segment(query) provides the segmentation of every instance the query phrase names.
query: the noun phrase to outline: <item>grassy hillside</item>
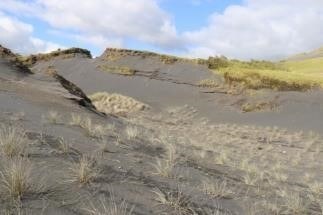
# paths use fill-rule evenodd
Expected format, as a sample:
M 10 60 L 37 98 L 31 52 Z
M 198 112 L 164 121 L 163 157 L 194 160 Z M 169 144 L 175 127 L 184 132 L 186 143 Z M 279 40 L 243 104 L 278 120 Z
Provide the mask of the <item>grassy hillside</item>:
M 321 76 L 323 77 L 323 57 L 318 57 L 316 58 L 308 59 L 293 61 L 287 61 L 281 62 L 281 65 L 287 68 L 291 71 L 293 71 L 299 73 L 314 75 Z
M 308 59 L 294 60 L 288 60 L 277 63 L 266 61 L 254 61 L 246 62 L 235 60 L 230 60 L 224 57 L 218 58 L 209 58 L 209 67 L 224 76 L 226 82 L 230 85 L 236 83 L 242 83 L 245 87 L 253 89 L 267 88 L 279 90 L 307 90 L 318 87 L 323 87 L 323 57 L 317 57 Z
M 297 61 L 309 59 L 318 58 L 323 57 L 323 47 L 320 48 L 315 50 L 307 53 L 303 53 L 292 56 L 287 59 L 287 60 L 292 61 Z

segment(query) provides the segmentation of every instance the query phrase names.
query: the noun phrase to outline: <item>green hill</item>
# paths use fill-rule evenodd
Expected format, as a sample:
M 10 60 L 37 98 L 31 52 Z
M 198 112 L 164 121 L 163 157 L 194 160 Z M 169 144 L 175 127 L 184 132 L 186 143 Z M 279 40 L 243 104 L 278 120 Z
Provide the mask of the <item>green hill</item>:
M 312 52 L 303 54 L 296 55 L 280 62 L 260 61 L 249 61 L 249 62 L 234 60 L 230 60 L 224 57 L 216 58 L 209 58 L 209 67 L 217 73 L 222 74 L 228 84 L 238 83 L 243 85 L 247 88 L 256 89 L 267 88 L 279 90 L 308 90 L 314 88 L 323 87 L 323 47 Z

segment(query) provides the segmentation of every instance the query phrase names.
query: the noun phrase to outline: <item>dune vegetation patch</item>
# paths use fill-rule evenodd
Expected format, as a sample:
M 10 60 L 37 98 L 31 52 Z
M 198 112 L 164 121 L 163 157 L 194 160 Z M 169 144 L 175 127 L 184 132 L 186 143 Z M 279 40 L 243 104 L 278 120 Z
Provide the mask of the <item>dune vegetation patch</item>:
M 7 59 L 5 60 L 9 61 L 12 66 L 17 68 L 22 72 L 27 74 L 31 74 L 32 73 L 28 67 L 21 61 L 20 56 L 12 52 L 11 50 L 0 45 L 0 58 Z
M 134 112 L 142 111 L 148 108 L 149 108 L 149 106 L 134 99 L 133 98 L 118 94 L 115 93 L 99 92 L 90 96 L 90 98 L 95 107 L 100 111 L 108 114 L 112 113 L 113 114 L 117 114 L 121 115 Z
M 290 90 L 305 91 L 310 89 L 322 87 L 323 85 L 323 77 L 322 73 L 318 72 L 319 68 L 323 68 L 318 65 L 323 64 L 323 59 L 319 60 L 305 60 L 309 62 L 291 62 L 289 61 L 276 63 L 268 61 L 254 61 L 254 60 L 247 62 L 235 60 L 230 60 L 224 57 L 209 58 L 209 68 L 223 75 L 226 83 L 230 85 L 238 83 L 249 89 L 260 89 L 265 88 L 285 91 Z
M 273 111 L 278 109 L 278 104 L 272 101 L 262 101 L 260 102 L 247 102 L 241 105 L 241 110 L 244 112 L 258 112 L 269 111 Z
M 190 62 L 196 64 L 207 64 L 207 60 L 198 58 L 196 59 L 192 59 L 180 57 L 169 55 L 156 53 L 148 51 L 132 50 L 128 49 L 108 48 L 107 48 L 101 57 L 107 60 L 112 61 L 116 61 L 124 57 L 130 56 L 133 57 L 141 57 L 142 59 L 149 58 L 157 58 L 164 64 L 170 65 L 174 64 L 178 62 Z
M 84 56 L 87 58 L 92 58 L 91 52 L 85 49 L 77 48 L 69 48 L 71 49 L 67 49 L 63 50 L 59 49 L 55 51 L 49 53 L 32 55 L 26 56 L 20 56 L 19 59 L 24 65 L 28 66 L 32 66 L 36 63 L 40 61 L 48 61 L 54 58 L 59 57 L 63 59 L 67 59 L 72 58 L 78 55 L 83 56 Z
M 222 73 L 226 82 L 230 85 L 233 83 L 242 83 L 246 88 L 251 89 L 260 89 L 265 88 L 277 90 L 281 90 L 285 91 L 290 90 L 304 91 L 323 86 L 323 78 L 319 78 L 311 75 L 299 74 L 294 72 L 290 72 L 281 70 L 270 70 L 248 69 L 232 67 L 230 68 L 224 68 L 219 71 Z
M 211 79 L 202 79 L 204 80 L 200 80 L 197 84 L 199 87 L 208 88 L 215 88 L 219 86 L 219 84 L 217 80 Z
M 136 70 L 130 68 L 125 66 L 114 66 L 104 65 L 100 65 L 99 64 L 98 69 L 104 72 L 106 72 L 110 73 L 123 75 L 128 76 L 132 76 L 136 74 Z

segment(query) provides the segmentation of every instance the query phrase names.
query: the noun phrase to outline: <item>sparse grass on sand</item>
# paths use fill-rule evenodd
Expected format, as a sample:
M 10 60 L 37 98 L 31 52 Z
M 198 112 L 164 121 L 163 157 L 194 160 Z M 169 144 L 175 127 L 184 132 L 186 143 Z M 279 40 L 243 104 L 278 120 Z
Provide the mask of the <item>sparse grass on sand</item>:
M 83 117 L 74 113 L 72 113 L 71 118 L 69 124 L 73 126 L 77 126 L 82 128 L 83 129 L 84 129 L 86 135 L 93 138 L 101 138 L 105 135 L 106 131 L 110 129 L 111 127 L 111 125 L 110 125 L 106 127 L 100 124 L 97 124 L 93 123 L 91 118 L 89 117 Z
M 176 164 L 176 151 L 175 147 L 169 144 L 166 144 L 166 157 L 162 159 L 158 158 L 156 159 L 156 163 L 152 164 L 153 168 L 154 166 L 155 171 L 153 174 L 168 178 L 172 177 L 173 175 L 173 171 Z
M 56 111 L 52 110 L 50 110 L 47 114 L 43 116 L 43 119 L 47 120 L 50 123 L 54 124 L 58 124 L 61 119 L 61 115 Z
M 152 174 L 173 180 L 180 179 L 172 177 L 173 162 L 169 162 L 167 147 L 169 145 L 180 148 L 176 168 L 183 168 L 182 159 L 189 159 L 188 168 L 193 168 L 202 172 L 201 184 L 196 187 L 211 200 L 220 202 L 220 199 L 235 199 L 243 209 L 242 214 L 300 214 L 319 214 L 323 205 L 323 189 L 321 174 L 317 174 L 321 169 L 321 159 L 322 139 L 318 134 L 302 132 L 292 132 L 276 126 L 272 127 L 265 127 L 247 126 L 232 124 L 213 124 L 202 119 L 198 120 L 192 116 L 185 119 L 188 124 L 173 123 L 189 114 L 179 109 L 173 109 L 155 123 L 149 122 L 149 127 L 159 131 L 163 130 L 168 137 L 176 137 L 170 145 L 168 139 L 162 133 L 155 138 L 149 138 L 156 143 L 160 143 L 166 148 L 164 157 L 154 161 Z M 156 189 L 156 202 L 174 209 L 180 207 L 177 203 L 176 192 L 164 192 Z M 177 137 L 184 137 L 188 132 L 190 136 L 189 141 Z M 145 124 L 145 119 L 137 120 L 138 125 Z M 216 170 L 215 175 L 211 176 L 211 172 L 207 170 Z M 309 168 L 314 170 L 307 170 L 308 173 L 304 173 L 304 168 Z M 180 153 L 184 153 L 187 157 L 181 157 Z M 189 107 L 185 109 L 192 113 Z M 193 172 L 195 178 L 198 173 Z M 188 180 L 189 176 L 184 178 Z
M 24 153 L 26 148 L 27 142 L 26 136 L 24 131 L 16 127 L 8 126 L 1 126 L 0 129 L 0 150 L 2 154 L 10 158 L 25 154 Z
M 96 204 L 91 201 L 89 201 L 88 206 L 84 209 L 88 214 L 93 215 L 129 215 L 133 214 L 134 207 L 129 207 L 128 203 L 124 200 L 120 202 L 118 202 L 111 188 L 109 194 L 109 199 L 104 198 L 100 198 L 100 200 L 98 204 Z
M 265 61 L 254 61 L 246 62 L 235 60 L 229 60 L 225 58 L 219 58 L 215 63 L 210 65 L 210 68 L 223 75 L 226 82 L 230 85 L 234 83 L 242 83 L 246 88 L 253 89 L 257 89 L 266 88 L 278 90 L 297 90 L 302 91 L 314 88 L 323 87 L 323 70 L 321 69 L 323 65 L 323 58 L 309 59 L 298 61 L 284 61 L 276 63 Z
M 234 195 L 233 191 L 231 191 L 227 184 L 227 182 L 226 180 L 218 181 L 213 181 L 208 179 L 202 182 L 202 191 L 213 198 L 221 199 L 222 198 L 227 198 L 232 197 L 233 193 Z
M 86 133 L 87 136 L 96 138 L 100 138 L 104 135 L 106 130 L 104 126 L 99 124 L 93 124 L 91 118 L 88 117 L 83 119 L 81 124 L 81 128 L 83 128 Z
M 286 192 L 286 196 L 284 196 L 285 204 L 286 205 L 284 205 L 286 209 L 285 212 L 288 214 L 305 214 L 307 213 L 308 203 L 301 197 L 299 193 L 295 192 Z
M 131 125 L 128 125 L 125 130 L 125 133 L 128 140 L 132 140 L 136 139 L 139 135 L 140 133 L 139 129 L 135 126 Z
M 64 138 L 59 138 L 59 148 L 63 154 L 68 154 L 70 150 L 71 146 Z
M 83 121 L 83 118 L 81 117 L 82 116 L 75 113 L 72 113 L 71 116 L 70 125 L 77 126 L 81 126 Z

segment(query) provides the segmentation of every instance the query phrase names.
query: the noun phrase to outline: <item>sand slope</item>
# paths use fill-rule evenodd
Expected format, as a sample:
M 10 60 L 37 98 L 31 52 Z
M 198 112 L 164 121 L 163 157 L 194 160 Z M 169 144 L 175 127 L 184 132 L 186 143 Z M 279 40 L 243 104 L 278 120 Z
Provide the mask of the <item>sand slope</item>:
M 24 151 L 9 157 L 2 141 L 9 138 L 2 135 L 0 149 L 0 214 L 112 214 L 111 210 L 116 209 L 121 214 L 171 214 L 175 215 L 254 214 L 321 214 L 323 205 L 322 186 L 323 138 L 317 133 L 322 131 L 323 95 L 321 91 L 305 92 L 276 92 L 267 90 L 238 93 L 240 89 L 230 89 L 223 85 L 221 77 L 211 75 L 205 65 L 199 65 L 194 62 L 168 59 L 167 63 L 158 55 L 139 52 L 124 52 L 121 56 L 106 59 L 106 55 L 95 59 L 77 55 L 67 58 L 54 58 L 36 62 L 31 69 L 35 74 L 27 74 L 3 57 L 0 58 L 0 134 L 6 133 L 8 127 L 17 129 L 22 134 L 26 145 Z M 95 92 L 119 93 L 134 98 L 129 106 L 141 102 L 150 108 L 119 115 L 102 114 L 85 101 Z M 11 195 L 5 182 L 9 177 L 3 177 L 12 163 L 20 159 L 32 170 L 27 182 L 28 187 L 19 198 Z M 101 70 L 98 66 L 103 64 L 113 68 L 127 67 L 135 71 L 133 76 L 116 74 Z M 215 88 L 200 88 L 197 83 L 204 79 L 211 79 L 220 84 Z M 48 66 L 57 72 L 58 78 L 48 73 Z
M 113 60 L 104 58 L 104 54 L 102 57 L 94 59 L 76 58 L 71 59 L 55 60 L 48 62 L 36 64 L 33 68 L 34 71 L 40 71 L 49 65 L 54 65 L 58 72 L 81 87 L 88 95 L 97 92 L 119 93 L 136 99 L 154 107 L 157 111 L 167 107 L 188 105 L 197 109 L 200 115 L 216 122 L 226 122 L 244 124 L 251 124 L 287 127 L 294 130 L 310 130 L 322 132 L 323 128 L 321 119 L 316 116 L 322 115 L 323 97 L 322 91 L 304 92 L 278 92 L 267 90 L 236 95 L 224 94 L 224 89 L 217 89 L 201 88 L 197 86 L 198 82 L 205 79 L 212 79 L 221 84 L 222 82 L 221 77 L 211 74 L 205 66 L 196 64 L 191 62 L 177 62 L 173 64 L 165 64 L 156 57 L 152 57 L 130 56 L 126 55 Z M 114 74 L 100 70 L 98 66 L 103 64 L 113 67 L 127 67 L 139 71 L 135 75 L 129 76 Z M 252 111 L 247 113 L 243 113 L 247 106 L 256 106 L 262 103 L 269 103 L 269 105 L 265 105 L 264 111 Z

